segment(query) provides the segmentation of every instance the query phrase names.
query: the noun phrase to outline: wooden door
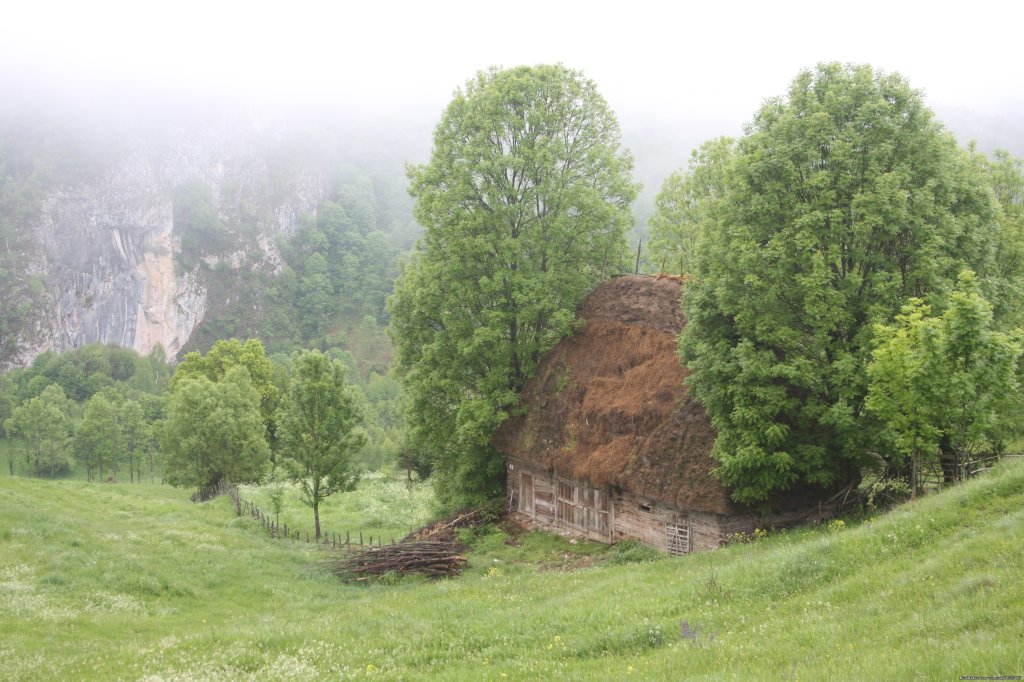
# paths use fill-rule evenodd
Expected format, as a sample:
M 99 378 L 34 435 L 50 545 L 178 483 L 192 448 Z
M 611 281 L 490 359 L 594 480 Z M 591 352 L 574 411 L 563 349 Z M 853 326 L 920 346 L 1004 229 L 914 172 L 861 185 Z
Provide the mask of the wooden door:
M 524 472 L 520 474 L 520 493 L 519 510 L 524 513 L 528 514 L 532 516 L 534 513 L 534 490 L 532 474 Z

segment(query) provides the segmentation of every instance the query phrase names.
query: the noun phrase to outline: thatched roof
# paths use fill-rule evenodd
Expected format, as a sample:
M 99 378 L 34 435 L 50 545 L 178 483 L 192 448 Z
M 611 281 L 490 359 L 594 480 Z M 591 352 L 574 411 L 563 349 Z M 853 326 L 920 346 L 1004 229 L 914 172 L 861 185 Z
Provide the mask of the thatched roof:
M 525 386 L 520 399 L 527 413 L 509 418 L 495 434 L 494 443 L 501 452 L 546 469 L 555 469 L 600 485 L 610 484 L 680 509 L 724 513 L 741 511 L 710 472 L 716 464 L 709 456 L 716 434 L 703 408 L 688 393 L 683 381 L 687 373 L 677 356 L 677 336 L 684 324 L 679 306 L 681 286 L 677 281 L 641 276 L 623 276 L 601 284 L 577 307 L 577 316 L 585 320 L 584 326 L 555 346 L 544 358 L 535 377 Z

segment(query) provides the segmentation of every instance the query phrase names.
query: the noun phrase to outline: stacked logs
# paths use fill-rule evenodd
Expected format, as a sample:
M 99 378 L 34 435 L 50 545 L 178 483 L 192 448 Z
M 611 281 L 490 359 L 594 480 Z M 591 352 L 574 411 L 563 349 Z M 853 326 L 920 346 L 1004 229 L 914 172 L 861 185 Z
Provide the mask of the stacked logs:
M 364 581 L 389 574 L 405 575 L 415 573 L 437 578 L 456 576 L 468 561 L 462 554 L 463 546 L 453 541 L 424 540 L 420 541 L 404 541 L 400 543 L 367 549 L 359 552 L 336 555 L 324 561 L 327 570 L 347 581 Z

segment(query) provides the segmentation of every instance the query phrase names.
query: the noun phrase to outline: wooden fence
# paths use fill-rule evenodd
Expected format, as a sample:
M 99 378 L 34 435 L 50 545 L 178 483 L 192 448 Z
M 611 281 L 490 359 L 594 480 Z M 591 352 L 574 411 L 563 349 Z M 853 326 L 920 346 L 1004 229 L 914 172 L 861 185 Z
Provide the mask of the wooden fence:
M 382 536 L 368 535 L 365 541 L 363 532 L 326 533 L 322 529 L 320 538 L 305 531 L 283 524 L 272 518 L 252 502 L 242 498 L 237 487 L 221 480 L 217 485 L 201 489 L 192 496 L 192 500 L 196 502 L 206 501 L 221 495 L 227 495 L 232 499 L 238 516 L 249 516 L 258 522 L 272 537 L 317 544 L 320 548 L 344 549 L 350 551 L 375 546 L 383 546 Z M 389 543 L 393 545 L 397 543 L 393 538 Z

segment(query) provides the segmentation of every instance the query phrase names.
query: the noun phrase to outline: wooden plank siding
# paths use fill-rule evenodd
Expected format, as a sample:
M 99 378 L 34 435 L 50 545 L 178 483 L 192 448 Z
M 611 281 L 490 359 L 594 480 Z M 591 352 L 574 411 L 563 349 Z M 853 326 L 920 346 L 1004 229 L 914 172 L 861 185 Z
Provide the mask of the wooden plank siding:
M 783 527 L 830 517 L 828 510 L 800 509 L 764 516 L 752 513 L 729 516 L 715 513 L 675 509 L 655 500 L 643 498 L 621 488 L 593 486 L 587 481 L 536 468 L 526 461 L 508 458 L 508 492 L 512 517 L 527 525 L 550 528 L 557 531 L 611 544 L 626 540 L 635 540 L 665 552 L 680 553 L 680 537 L 685 535 L 686 552 L 706 551 L 722 546 L 731 534 L 753 533 L 756 528 Z M 533 500 L 522 498 L 532 488 Z
M 508 479 L 510 506 L 513 516 L 524 522 L 557 529 L 594 540 L 607 543 L 612 543 L 613 515 L 610 491 L 606 488 L 593 486 L 588 482 L 560 475 L 553 471 L 544 471 L 532 467 L 526 462 L 510 458 L 508 465 Z M 523 498 L 531 487 L 533 491 L 532 502 Z

